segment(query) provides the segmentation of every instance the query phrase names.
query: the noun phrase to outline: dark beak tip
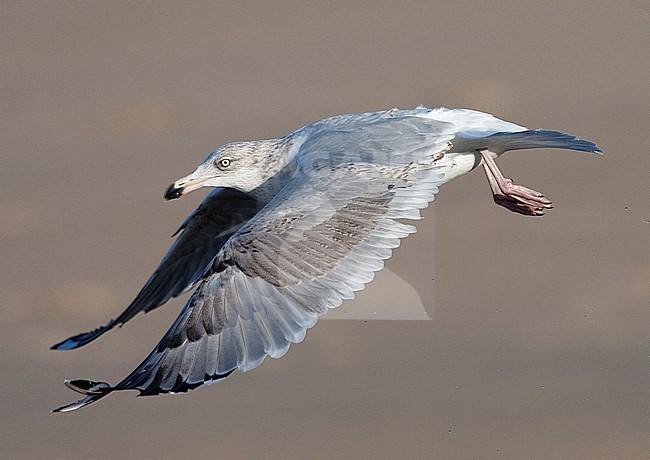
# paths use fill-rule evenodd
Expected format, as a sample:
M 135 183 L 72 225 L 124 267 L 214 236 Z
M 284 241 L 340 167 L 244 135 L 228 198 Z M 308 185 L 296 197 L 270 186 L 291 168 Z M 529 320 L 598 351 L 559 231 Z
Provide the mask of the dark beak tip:
M 166 190 L 164 195 L 164 199 L 168 201 L 173 200 L 178 198 L 182 195 L 183 189 L 184 188 L 176 188 L 174 184 L 171 184 Z

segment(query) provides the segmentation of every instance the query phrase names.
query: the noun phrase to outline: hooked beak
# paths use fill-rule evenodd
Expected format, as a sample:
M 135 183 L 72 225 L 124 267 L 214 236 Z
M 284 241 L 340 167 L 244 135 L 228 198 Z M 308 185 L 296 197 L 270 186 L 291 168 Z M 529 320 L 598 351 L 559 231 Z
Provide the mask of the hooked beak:
M 196 177 L 194 172 L 193 173 L 176 181 L 167 188 L 164 196 L 165 200 L 171 200 L 179 198 L 184 195 L 201 187 L 211 178 L 209 177 Z

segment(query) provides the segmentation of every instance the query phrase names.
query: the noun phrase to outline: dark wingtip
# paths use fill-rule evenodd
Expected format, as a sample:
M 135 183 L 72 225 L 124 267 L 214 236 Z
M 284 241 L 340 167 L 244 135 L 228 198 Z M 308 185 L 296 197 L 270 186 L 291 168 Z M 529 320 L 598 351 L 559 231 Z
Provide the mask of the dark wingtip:
M 107 393 L 100 394 L 90 395 L 80 400 L 73 403 L 62 406 L 52 410 L 51 413 L 62 413 L 74 411 L 81 408 L 85 406 L 93 403 L 110 393 Z
M 69 350 L 77 348 L 83 345 L 70 338 L 51 346 L 50 349 L 53 350 Z
M 98 400 L 111 393 L 115 389 L 105 382 L 97 382 L 81 379 L 64 380 L 67 387 L 71 389 L 87 396 L 82 399 L 73 403 L 62 406 L 51 411 L 53 413 L 61 413 L 73 411 L 90 404 Z
M 77 392 L 85 395 L 89 395 L 104 394 L 112 390 L 111 386 L 105 382 L 98 382 L 89 380 L 81 379 L 66 379 L 64 382 L 67 387 Z
M 115 320 L 111 320 L 108 325 L 100 327 L 92 331 L 79 334 L 64 340 L 50 347 L 50 349 L 57 350 L 69 350 L 81 347 L 94 340 L 110 329 L 115 325 Z

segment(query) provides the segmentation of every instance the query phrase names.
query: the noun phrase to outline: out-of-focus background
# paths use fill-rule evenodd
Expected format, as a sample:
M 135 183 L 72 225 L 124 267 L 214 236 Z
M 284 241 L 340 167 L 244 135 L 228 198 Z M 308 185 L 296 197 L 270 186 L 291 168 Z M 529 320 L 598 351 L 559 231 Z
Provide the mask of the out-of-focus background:
M 0 458 L 302 458 L 649 458 L 650 446 L 650 153 L 647 140 L 650 109 L 650 1 L 519 1 L 489 2 L 202 2 L 2 2 L 0 99 L 1 188 L 0 225 Z M 173 397 L 138 398 L 121 392 L 74 414 L 49 414 L 49 410 L 77 398 L 62 383 L 72 376 L 117 382 L 145 357 L 175 317 L 185 299 L 179 299 L 76 351 L 54 353 L 48 346 L 72 334 L 88 330 L 117 315 L 139 290 L 171 242 L 169 236 L 206 193 L 200 192 L 167 204 L 161 199 L 167 184 L 193 170 L 210 150 L 228 141 L 277 137 L 325 116 L 414 105 L 472 107 L 530 127 L 562 130 L 597 142 L 607 155 L 545 150 L 513 152 L 499 162 L 507 176 L 545 193 L 557 206 L 543 218 L 525 218 L 495 206 L 481 170 L 445 185 L 413 236 L 406 240 L 386 266 L 416 292 L 433 321 L 322 321 L 281 360 L 269 360 L 250 374 L 237 373 L 216 386 Z M 389 292 L 384 278 L 369 286 L 366 292 Z

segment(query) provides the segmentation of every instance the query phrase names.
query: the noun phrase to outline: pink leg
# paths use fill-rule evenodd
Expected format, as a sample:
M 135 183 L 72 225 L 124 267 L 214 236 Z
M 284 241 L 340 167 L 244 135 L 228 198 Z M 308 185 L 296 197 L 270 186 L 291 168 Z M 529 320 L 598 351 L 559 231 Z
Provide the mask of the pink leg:
M 544 197 L 542 193 L 536 191 L 524 186 L 515 183 L 510 179 L 505 178 L 494 161 L 488 150 L 482 149 L 480 152 L 484 160 L 483 167 L 493 194 L 495 203 L 515 212 L 525 215 L 538 216 L 544 215 L 544 210 L 552 208 L 551 202 Z

